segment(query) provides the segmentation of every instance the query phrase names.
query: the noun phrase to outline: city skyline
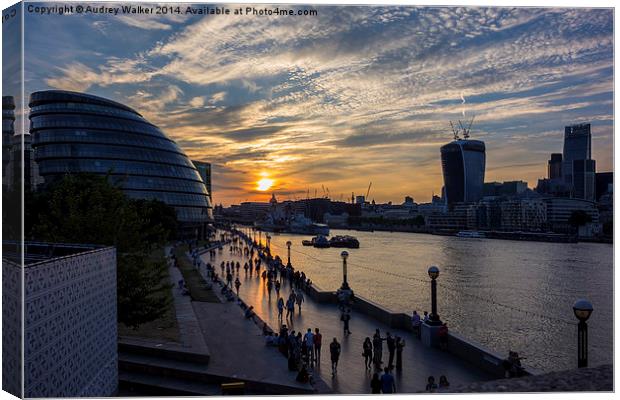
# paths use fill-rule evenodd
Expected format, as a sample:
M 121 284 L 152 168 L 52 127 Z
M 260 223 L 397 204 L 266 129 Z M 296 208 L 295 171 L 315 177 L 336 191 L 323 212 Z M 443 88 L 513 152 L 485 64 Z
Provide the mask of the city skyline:
M 110 98 L 131 106 L 173 138 L 191 159 L 213 163 L 213 203 L 228 205 L 246 201 L 268 201 L 273 191 L 279 199 L 321 196 L 325 186 L 334 200 L 349 200 L 352 194 L 365 195 L 369 181 L 373 182 L 370 198 L 378 202 L 399 201 L 409 194 L 418 202 L 430 201 L 432 193 L 439 194 L 443 184 L 439 148 L 452 140 L 449 120 L 475 118 L 471 138 L 484 141 L 487 149 L 485 182 L 524 180 L 533 188 L 538 178 L 545 177 L 549 154 L 561 152 L 565 125 L 592 123 L 592 155 L 599 171 L 613 170 L 613 21 L 610 9 L 347 7 L 319 6 L 317 16 L 282 18 L 242 16 L 190 16 L 26 15 L 25 59 L 26 93 L 48 89 L 76 90 Z

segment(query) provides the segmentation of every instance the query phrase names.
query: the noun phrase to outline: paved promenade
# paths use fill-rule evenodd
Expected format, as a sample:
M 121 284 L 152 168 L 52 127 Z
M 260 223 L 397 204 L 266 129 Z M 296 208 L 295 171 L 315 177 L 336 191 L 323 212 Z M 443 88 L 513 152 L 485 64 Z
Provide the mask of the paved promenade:
M 397 392 L 404 393 L 412 393 L 424 390 L 428 375 L 434 375 L 437 382 L 440 375 L 446 375 L 452 387 L 492 379 L 485 373 L 478 370 L 467 363 L 449 354 L 436 349 L 427 348 L 409 332 L 391 329 L 371 318 L 353 311 L 350 323 L 351 335 L 344 335 L 340 314 L 336 305 L 316 303 L 306 295 L 300 315 L 296 305 L 295 316 L 283 322 L 291 329 L 305 333 L 308 328 L 319 328 L 323 336 L 323 345 L 321 361 L 315 371 L 335 392 L 357 394 L 370 393 L 370 380 L 374 371 L 365 369 L 362 353 L 362 343 L 366 337 L 372 337 L 376 328 L 380 329 L 383 337 L 388 332 L 405 338 L 406 346 L 403 352 L 403 370 L 395 372 Z M 239 261 L 241 265 L 240 274 L 241 287 L 240 296 L 246 303 L 253 306 L 256 313 L 276 331 L 280 324 L 276 305 L 277 299 L 274 289 L 269 295 L 264 281 L 255 273 L 251 276 L 245 274 L 243 267 L 248 258 L 244 256 L 230 253 L 229 246 L 225 246 L 223 252 L 218 252 L 215 258 L 211 259 L 208 253 L 201 257 L 204 263 L 210 262 L 220 275 L 220 262 L 225 261 Z M 335 336 L 341 344 L 342 350 L 337 374 L 332 378 L 329 351 L 329 344 Z M 286 300 L 291 290 L 288 280 L 284 280 L 280 294 Z M 383 361 L 386 366 L 388 357 L 387 345 L 383 345 Z M 273 366 L 279 370 L 287 367 L 285 362 Z

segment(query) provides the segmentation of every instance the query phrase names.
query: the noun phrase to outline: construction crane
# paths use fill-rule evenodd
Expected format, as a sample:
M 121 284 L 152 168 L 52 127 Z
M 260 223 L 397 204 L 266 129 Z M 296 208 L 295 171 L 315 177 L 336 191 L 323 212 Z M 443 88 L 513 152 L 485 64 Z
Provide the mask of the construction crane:
M 371 189 L 372 183 L 371 181 L 369 184 L 365 198 L 367 200 Z

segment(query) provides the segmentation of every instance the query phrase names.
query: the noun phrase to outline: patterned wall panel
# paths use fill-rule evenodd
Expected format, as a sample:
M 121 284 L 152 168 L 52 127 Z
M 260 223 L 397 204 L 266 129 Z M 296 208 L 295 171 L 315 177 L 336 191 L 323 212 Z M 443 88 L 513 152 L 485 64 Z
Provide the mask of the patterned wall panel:
M 100 249 L 29 265 L 25 268 L 25 288 L 26 292 L 25 315 L 25 396 L 30 397 L 65 397 L 88 396 L 92 397 L 109 396 L 116 392 L 118 379 L 117 356 L 116 254 L 115 248 Z
M 21 341 L 21 335 L 22 331 L 21 316 L 22 311 L 21 307 L 22 295 L 21 290 L 22 286 L 21 281 L 21 267 L 13 262 L 3 259 L 2 262 L 2 373 L 2 389 L 16 396 L 21 397 L 22 390 Z

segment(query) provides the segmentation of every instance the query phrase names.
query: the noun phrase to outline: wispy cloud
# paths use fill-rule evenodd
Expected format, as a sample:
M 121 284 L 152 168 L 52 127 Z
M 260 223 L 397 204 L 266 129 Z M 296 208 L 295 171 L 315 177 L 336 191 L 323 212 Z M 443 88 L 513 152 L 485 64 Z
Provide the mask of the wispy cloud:
M 513 179 L 513 166 L 527 164 L 520 177 L 533 183 L 545 172 L 546 153 L 560 151 L 563 126 L 572 122 L 592 121 L 601 147 L 594 149 L 598 169 L 611 169 L 611 149 L 613 85 L 613 11 L 608 9 L 417 7 L 316 7 L 319 16 L 298 18 L 263 18 L 244 16 L 192 18 L 113 18 L 76 22 L 62 28 L 92 41 L 92 53 L 86 54 L 69 40 L 63 51 L 76 53 L 76 58 L 55 57 L 43 44 L 64 32 L 48 29 L 44 23 L 33 28 L 32 51 L 46 57 L 28 85 L 37 90 L 44 86 L 102 94 L 131 105 L 161 127 L 193 157 L 213 161 L 227 168 L 227 175 L 215 175 L 216 179 L 238 179 L 238 186 L 216 183 L 215 201 L 256 198 L 252 182 L 258 169 L 270 170 L 283 194 L 323 184 L 343 193 L 359 190 L 372 177 L 377 200 L 396 200 L 409 193 L 422 201 L 442 187 L 438 147 L 450 139 L 449 120 L 476 115 L 473 134 L 487 143 L 489 177 Z M 132 51 L 115 45 L 108 36 L 127 34 Z

